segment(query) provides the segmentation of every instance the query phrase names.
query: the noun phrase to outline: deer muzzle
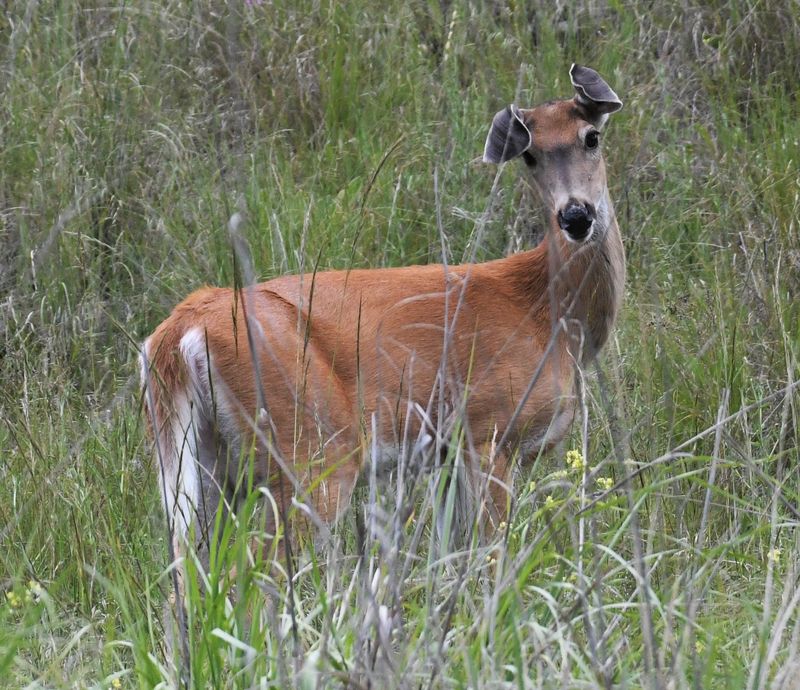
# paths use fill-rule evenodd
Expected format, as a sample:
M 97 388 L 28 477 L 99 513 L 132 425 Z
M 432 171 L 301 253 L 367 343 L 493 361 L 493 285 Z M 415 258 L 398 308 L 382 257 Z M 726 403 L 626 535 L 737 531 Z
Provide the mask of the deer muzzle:
M 593 223 L 596 217 L 596 211 L 592 204 L 584 204 L 571 200 L 566 206 L 558 211 L 557 217 L 559 226 L 568 236 L 572 240 L 578 242 L 586 240 L 591 233 Z

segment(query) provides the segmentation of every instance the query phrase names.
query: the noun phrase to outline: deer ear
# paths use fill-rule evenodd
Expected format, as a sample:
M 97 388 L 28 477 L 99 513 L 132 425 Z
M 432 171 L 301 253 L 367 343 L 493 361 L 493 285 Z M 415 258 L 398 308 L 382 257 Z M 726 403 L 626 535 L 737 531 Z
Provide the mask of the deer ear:
M 497 164 L 508 161 L 521 155 L 532 145 L 532 134 L 524 122 L 519 108 L 512 104 L 496 114 L 487 137 L 482 161 Z
M 608 115 L 621 109 L 623 104 L 617 95 L 595 70 L 574 63 L 570 70 L 570 78 L 576 92 L 575 100 L 587 113 L 591 120 L 599 120 L 600 124 L 604 123 Z

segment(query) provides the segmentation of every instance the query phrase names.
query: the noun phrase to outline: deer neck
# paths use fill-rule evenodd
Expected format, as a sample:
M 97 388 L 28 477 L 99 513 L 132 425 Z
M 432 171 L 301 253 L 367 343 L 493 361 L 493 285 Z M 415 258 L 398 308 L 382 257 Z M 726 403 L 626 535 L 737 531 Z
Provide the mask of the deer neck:
M 535 249 L 507 258 L 508 282 L 521 304 L 530 312 L 539 314 L 539 322 L 564 329 L 584 362 L 592 358 L 608 339 L 622 301 L 625 277 L 625 257 L 618 226 L 610 201 L 606 200 L 605 208 L 598 215 L 592 237 L 584 243 L 575 243 L 568 240 L 558 226 L 556 219 L 552 218 L 544 240 Z

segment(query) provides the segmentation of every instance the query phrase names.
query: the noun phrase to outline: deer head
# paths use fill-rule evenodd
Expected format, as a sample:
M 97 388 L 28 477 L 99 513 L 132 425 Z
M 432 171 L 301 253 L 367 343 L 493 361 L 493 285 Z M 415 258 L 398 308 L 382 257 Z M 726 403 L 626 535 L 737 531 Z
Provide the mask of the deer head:
M 485 144 L 484 161 L 498 164 L 521 156 L 528 167 L 532 181 L 548 211 L 551 224 L 559 228 L 570 242 L 583 243 L 602 235 L 608 227 L 610 209 L 601 141 L 601 133 L 609 115 L 622 107 L 622 101 L 594 69 L 573 64 L 569 74 L 576 93 L 573 99 L 552 101 L 530 109 L 522 109 L 512 104 L 495 115 Z

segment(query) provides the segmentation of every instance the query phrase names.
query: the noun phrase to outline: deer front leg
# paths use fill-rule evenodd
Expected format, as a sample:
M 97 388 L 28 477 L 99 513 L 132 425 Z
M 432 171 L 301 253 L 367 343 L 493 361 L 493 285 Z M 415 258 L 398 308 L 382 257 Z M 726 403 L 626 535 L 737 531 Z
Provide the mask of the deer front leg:
M 484 447 L 480 457 L 480 461 L 474 469 L 472 479 L 478 510 L 478 524 L 484 540 L 489 541 L 507 520 L 511 506 L 513 495 L 511 483 L 511 464 L 505 451 L 499 449 L 492 443 L 487 443 Z

